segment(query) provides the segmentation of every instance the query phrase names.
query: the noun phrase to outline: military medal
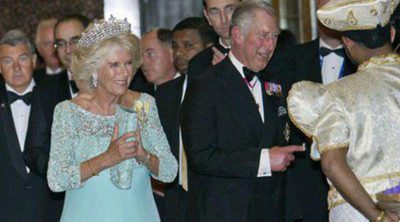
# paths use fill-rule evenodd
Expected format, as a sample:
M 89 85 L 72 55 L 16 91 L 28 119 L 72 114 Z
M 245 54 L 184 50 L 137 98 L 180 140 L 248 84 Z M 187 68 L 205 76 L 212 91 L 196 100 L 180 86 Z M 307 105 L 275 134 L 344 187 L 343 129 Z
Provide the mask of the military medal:
M 284 138 L 286 141 L 287 142 L 289 142 L 290 136 L 290 128 L 288 123 L 286 121 L 286 124 L 283 132 Z
M 264 84 L 265 88 L 266 94 L 270 96 L 278 96 L 278 97 L 282 96 L 282 89 L 281 85 L 266 81 L 265 82 Z

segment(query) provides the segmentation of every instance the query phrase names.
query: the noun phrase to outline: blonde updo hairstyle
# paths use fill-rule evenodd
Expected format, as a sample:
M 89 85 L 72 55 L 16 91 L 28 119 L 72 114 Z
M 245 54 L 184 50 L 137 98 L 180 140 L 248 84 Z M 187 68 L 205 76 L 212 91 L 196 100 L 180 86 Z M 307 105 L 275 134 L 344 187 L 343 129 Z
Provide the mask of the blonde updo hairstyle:
M 142 61 L 140 46 L 140 40 L 134 35 L 130 33 L 126 33 L 117 35 L 111 37 L 97 42 L 91 46 L 87 47 L 83 47 L 78 44 L 75 49 L 72 58 L 72 62 L 71 67 L 73 78 L 76 82 L 81 91 L 88 92 L 92 92 L 95 88 L 92 82 L 92 75 L 96 73 L 97 74 L 101 65 L 105 63 L 110 56 L 114 54 L 117 50 L 122 48 L 126 50 L 131 53 L 133 60 L 133 75 L 136 71 L 141 65 Z M 93 24 L 92 24 L 87 28 L 90 29 Z

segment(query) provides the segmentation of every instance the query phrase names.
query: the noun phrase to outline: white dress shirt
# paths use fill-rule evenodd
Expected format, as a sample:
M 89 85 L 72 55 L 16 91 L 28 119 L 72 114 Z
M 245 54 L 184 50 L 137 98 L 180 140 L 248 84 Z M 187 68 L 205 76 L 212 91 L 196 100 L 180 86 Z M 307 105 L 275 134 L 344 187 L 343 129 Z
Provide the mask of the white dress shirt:
M 52 69 L 46 66 L 46 74 L 49 75 L 54 75 L 58 74 L 62 72 L 62 68 L 60 67 L 55 70 Z
M 11 110 L 14 124 L 18 139 L 18 140 L 20 147 L 22 153 L 24 150 L 25 143 L 28 126 L 31 107 L 31 105 L 27 105 L 24 101 L 20 100 L 16 100 L 11 104 L 10 105 Z M 6 90 L 9 91 L 16 93 L 17 95 L 21 95 L 21 96 L 32 91 L 35 85 L 35 83 L 33 79 L 32 79 L 29 85 L 23 93 L 19 93 L 15 91 L 12 87 L 7 84 L 6 85 Z
M 325 85 L 335 81 L 339 78 L 344 64 L 344 58 L 340 56 L 339 56 L 335 53 L 331 53 L 323 58 L 320 54 L 321 67 L 322 83 Z M 311 144 L 311 157 L 315 159 L 320 159 L 320 155 L 318 152 L 317 145 L 316 141 Z M 324 47 L 333 50 L 343 48 L 343 45 L 339 45 L 338 47 L 334 48 L 331 47 L 320 38 L 319 40 L 320 42 L 320 47 Z
M 330 53 L 330 54 L 325 56 L 325 57 L 320 56 L 321 66 L 322 81 L 324 85 L 332 82 L 337 80 L 339 77 L 343 67 L 344 59 L 343 57 L 339 56 L 335 53 Z M 343 46 L 341 45 L 335 48 L 331 47 L 320 38 L 320 47 L 324 47 L 333 50 L 343 48 Z
M 72 79 L 72 74 L 69 70 L 67 71 L 68 75 L 68 84 L 71 97 L 72 98 L 76 97 L 78 94 L 79 93 L 74 93 L 70 84 L 69 85 L 69 81 L 73 80 Z
M 248 87 L 255 101 L 258 106 L 258 110 L 262 120 L 264 123 L 264 106 L 262 96 L 262 84 L 260 80 L 256 77 L 249 83 L 248 83 L 244 80 L 244 81 Z M 260 158 L 260 162 L 258 170 L 257 177 L 261 177 L 270 176 L 272 175 L 271 170 L 269 155 L 269 149 L 262 149 L 261 151 Z M 235 68 L 237 69 L 240 74 L 242 78 L 245 79 L 245 74 L 244 76 L 243 69 L 244 65 L 233 55 L 231 51 L 230 51 L 228 55 Z
M 221 38 L 219 38 L 218 41 L 220 45 L 226 49 L 230 49 L 231 48 L 229 44 L 229 46 L 223 43 Z
M 183 142 L 181 128 L 179 123 L 179 185 L 182 185 L 182 164 L 183 146 Z M 187 86 L 187 75 L 185 75 L 185 79 L 183 84 L 182 89 L 181 103 L 183 102 Z M 177 73 L 174 78 L 175 79 L 181 76 L 181 74 L 179 73 Z

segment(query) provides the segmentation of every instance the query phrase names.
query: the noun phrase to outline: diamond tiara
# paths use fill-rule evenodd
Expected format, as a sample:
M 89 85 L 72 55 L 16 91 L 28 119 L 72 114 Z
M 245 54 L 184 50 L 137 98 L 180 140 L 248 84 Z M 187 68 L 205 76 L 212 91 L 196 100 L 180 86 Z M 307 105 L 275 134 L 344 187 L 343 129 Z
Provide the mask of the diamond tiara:
M 122 34 L 127 33 L 131 33 L 131 25 L 126 18 L 122 20 L 116 19 L 112 14 L 109 20 L 96 20 L 86 31 L 82 33 L 82 37 L 80 39 L 78 43 L 78 47 L 89 47 L 100 41 Z

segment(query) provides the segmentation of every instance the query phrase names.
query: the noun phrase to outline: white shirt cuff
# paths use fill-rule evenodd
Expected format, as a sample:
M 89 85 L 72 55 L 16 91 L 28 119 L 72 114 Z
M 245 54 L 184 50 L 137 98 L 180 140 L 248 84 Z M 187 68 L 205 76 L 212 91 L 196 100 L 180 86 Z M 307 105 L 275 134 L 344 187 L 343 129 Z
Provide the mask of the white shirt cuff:
M 261 152 L 259 166 L 258 170 L 257 177 L 265 177 L 270 176 L 272 175 L 271 170 L 269 154 L 269 149 L 262 149 Z

